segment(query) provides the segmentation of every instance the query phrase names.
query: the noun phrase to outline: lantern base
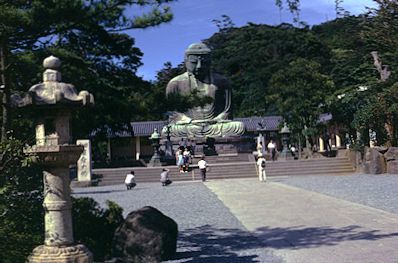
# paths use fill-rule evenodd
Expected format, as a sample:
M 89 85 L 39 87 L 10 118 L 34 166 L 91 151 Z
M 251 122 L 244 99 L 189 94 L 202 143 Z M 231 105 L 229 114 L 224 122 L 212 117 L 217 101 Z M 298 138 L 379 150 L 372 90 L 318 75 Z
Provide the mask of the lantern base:
M 294 157 L 291 152 L 292 151 L 286 150 L 288 149 L 283 149 L 281 153 L 280 153 L 278 157 L 278 161 L 282 161 L 293 160 L 294 158 Z
M 31 254 L 28 258 L 27 262 L 32 263 L 93 263 L 93 258 L 92 254 L 84 245 L 78 244 L 80 245 L 57 247 L 59 246 L 51 246 L 41 245 L 35 248 Z
M 159 154 L 154 154 L 149 162 L 147 166 L 150 167 L 158 167 L 162 166 L 161 159 L 161 158 Z

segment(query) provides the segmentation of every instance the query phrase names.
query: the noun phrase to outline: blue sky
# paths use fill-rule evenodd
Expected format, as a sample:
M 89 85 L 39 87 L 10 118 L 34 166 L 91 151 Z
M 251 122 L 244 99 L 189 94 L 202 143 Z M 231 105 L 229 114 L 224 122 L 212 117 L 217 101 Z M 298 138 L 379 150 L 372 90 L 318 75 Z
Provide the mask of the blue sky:
M 275 5 L 275 0 L 180 0 L 170 5 L 174 16 L 173 22 L 152 28 L 132 30 L 128 32 L 136 39 L 136 46 L 140 48 L 144 54 L 142 61 L 144 65 L 140 67 L 137 74 L 147 80 L 152 80 L 156 77 L 156 72 L 162 69 L 165 62 L 169 61 L 175 66 L 183 61 L 183 57 L 184 51 L 189 44 L 208 38 L 218 30 L 212 19 L 220 19 L 223 14 L 228 15 L 237 27 L 243 26 L 250 22 L 261 24 L 277 25 L 281 22 L 285 22 L 292 23 L 292 17 L 288 11 L 284 9 L 281 14 L 279 10 Z M 300 19 L 310 25 L 318 24 L 335 18 L 334 4 L 334 0 L 301 0 L 301 6 Z M 373 0 L 344 0 L 342 6 L 346 10 L 353 14 L 357 14 L 365 12 L 365 6 L 371 7 L 375 6 Z

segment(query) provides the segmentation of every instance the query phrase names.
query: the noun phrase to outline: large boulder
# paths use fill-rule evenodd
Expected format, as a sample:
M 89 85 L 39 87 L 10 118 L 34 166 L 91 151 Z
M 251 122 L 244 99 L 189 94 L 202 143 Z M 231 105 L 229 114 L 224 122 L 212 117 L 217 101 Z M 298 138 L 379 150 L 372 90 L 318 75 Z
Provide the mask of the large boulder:
M 390 147 L 386 153 L 385 152 L 384 156 L 387 162 L 387 173 L 392 174 L 398 174 L 398 147 Z
M 381 149 L 375 148 L 367 148 L 365 153 L 364 172 L 364 173 L 371 174 L 382 174 L 386 172 L 386 164 L 385 159 L 383 154 L 385 150 L 386 149 L 379 148 Z
M 178 229 L 177 223 L 172 219 L 166 216 L 154 207 L 147 206 L 129 213 L 124 223 L 116 230 L 113 242 L 112 253 L 113 257 L 117 259 L 117 262 L 132 262 L 136 263 L 153 262 L 158 262 L 165 260 L 172 259 L 176 253 Z

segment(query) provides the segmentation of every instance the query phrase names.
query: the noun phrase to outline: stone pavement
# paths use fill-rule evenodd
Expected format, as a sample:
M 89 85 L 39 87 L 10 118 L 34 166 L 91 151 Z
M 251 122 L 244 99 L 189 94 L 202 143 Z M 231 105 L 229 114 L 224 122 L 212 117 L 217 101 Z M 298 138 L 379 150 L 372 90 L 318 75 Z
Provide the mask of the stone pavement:
M 262 183 L 250 178 L 251 179 L 217 180 L 204 183 L 214 193 L 248 230 L 253 232 L 267 247 L 272 249 L 274 254 L 282 258 L 288 263 L 321 263 L 325 262 L 330 263 L 398 263 L 398 214 L 392 213 L 336 198 L 275 182 Z

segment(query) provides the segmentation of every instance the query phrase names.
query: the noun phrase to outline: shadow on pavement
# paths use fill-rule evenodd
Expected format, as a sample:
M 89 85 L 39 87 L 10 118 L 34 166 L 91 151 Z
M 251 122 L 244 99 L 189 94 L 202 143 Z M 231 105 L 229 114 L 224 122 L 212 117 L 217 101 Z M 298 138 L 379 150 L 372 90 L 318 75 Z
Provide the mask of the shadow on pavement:
M 264 243 L 268 247 L 276 249 L 289 248 L 294 249 L 309 248 L 323 246 L 332 246 L 344 241 L 371 240 L 377 240 L 394 237 L 398 236 L 398 232 L 385 234 L 378 230 L 367 230 L 363 231 L 361 226 L 352 225 L 341 228 L 325 227 L 304 227 L 300 226 L 284 228 L 269 228 L 265 227 L 254 230 L 254 235 Z
M 260 262 L 264 262 L 264 254 L 269 261 L 265 262 L 282 262 L 282 260 L 273 255 L 271 251 L 265 249 L 292 249 L 292 250 L 325 246 L 332 246 L 344 241 L 369 240 L 377 240 L 394 237 L 398 236 L 398 232 L 394 233 L 384 234 L 378 230 L 362 231 L 360 226 L 352 225 L 340 228 L 326 227 L 304 227 L 300 226 L 284 228 L 270 228 L 266 227 L 260 228 L 253 232 L 250 232 L 239 229 L 232 229 L 216 228 L 209 225 L 207 225 L 179 232 L 178 251 L 175 259 L 169 262 L 212 262 L 223 263 L 240 262 L 245 263 Z M 262 253 L 263 258 L 259 258 L 258 253 Z
M 242 263 L 265 262 L 259 259 L 257 253 L 254 251 L 245 251 L 243 250 L 261 248 L 264 254 L 265 246 L 250 232 L 239 229 L 233 229 L 215 228 L 209 225 L 205 225 L 200 227 L 185 230 L 180 232 L 179 235 L 178 251 L 175 259 L 171 262 L 175 262 L 174 260 L 178 260 L 177 262 L 200 262 L 209 263 L 213 262 L 222 263 L 230 263 L 235 262 Z M 271 262 L 283 262 L 280 260 L 275 260 Z
M 92 191 L 72 192 L 72 195 L 76 196 L 81 195 L 86 195 L 91 194 L 89 195 L 103 194 L 110 193 L 121 192 L 125 192 L 128 190 L 124 189 L 122 190 L 106 190 Z M 129 190 L 132 191 L 136 189 L 131 189 L 133 190 Z

